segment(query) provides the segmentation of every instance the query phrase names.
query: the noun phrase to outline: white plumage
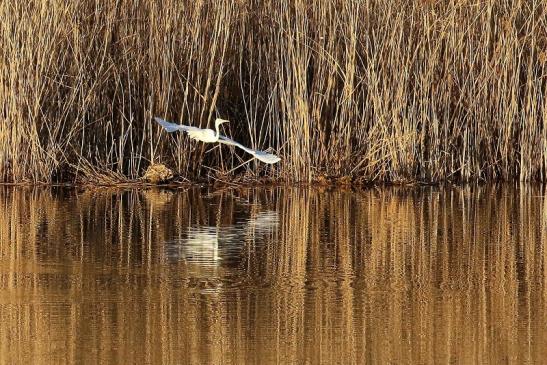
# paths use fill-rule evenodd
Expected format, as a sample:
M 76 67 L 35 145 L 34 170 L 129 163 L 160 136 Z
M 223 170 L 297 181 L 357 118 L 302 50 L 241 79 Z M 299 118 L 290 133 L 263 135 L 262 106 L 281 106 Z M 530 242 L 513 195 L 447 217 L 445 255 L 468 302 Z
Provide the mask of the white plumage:
M 179 131 L 183 131 L 187 133 L 190 138 L 207 143 L 213 143 L 218 142 L 223 144 L 235 146 L 242 149 L 264 163 L 271 164 L 278 163 L 281 159 L 277 156 L 263 151 L 251 149 L 227 137 L 220 134 L 219 127 L 222 123 L 230 122 L 223 119 L 215 119 L 215 132 L 211 129 L 205 129 L 189 126 L 176 124 L 169 122 L 157 117 L 155 117 L 156 122 L 160 124 L 168 133 Z

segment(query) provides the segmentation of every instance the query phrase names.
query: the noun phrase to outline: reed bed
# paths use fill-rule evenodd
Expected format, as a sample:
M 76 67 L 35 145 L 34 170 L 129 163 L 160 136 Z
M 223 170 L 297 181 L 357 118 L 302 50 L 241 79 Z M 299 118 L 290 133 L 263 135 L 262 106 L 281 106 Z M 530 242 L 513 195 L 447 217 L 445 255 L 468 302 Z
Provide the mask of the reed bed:
M 325 177 L 345 177 L 357 181 L 422 181 L 494 179 L 546 180 L 547 142 L 545 125 L 547 118 L 547 7 L 543 1 L 390 1 L 382 0 L 360 1 L 322 0 L 316 1 L 208 1 L 80 0 L 39 0 L 28 2 L 4 0 L 0 6 L 0 182 L 84 182 L 136 180 L 151 163 L 165 163 L 183 178 L 192 179 L 238 174 L 256 178 L 262 176 L 290 181 L 309 181 Z M 282 162 L 272 167 L 254 163 L 232 170 L 248 158 L 242 152 L 191 142 L 184 136 L 168 136 L 152 122 L 155 115 L 201 127 L 212 126 L 215 116 L 232 120 L 223 131 L 253 148 L 270 149 L 282 156 Z

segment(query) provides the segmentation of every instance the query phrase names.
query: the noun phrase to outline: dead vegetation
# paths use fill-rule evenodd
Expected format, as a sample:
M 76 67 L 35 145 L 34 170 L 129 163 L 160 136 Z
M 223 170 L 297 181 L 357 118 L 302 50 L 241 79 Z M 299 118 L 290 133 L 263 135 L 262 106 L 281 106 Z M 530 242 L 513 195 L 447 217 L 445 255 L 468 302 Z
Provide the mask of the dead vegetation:
M 169 182 L 174 176 L 172 171 L 163 164 L 153 164 L 148 167 L 142 179 L 151 183 L 156 184 L 165 182 Z
M 309 181 L 324 177 L 346 181 L 389 181 L 394 182 L 487 179 L 546 180 L 547 144 L 545 125 L 547 118 L 547 22 L 545 2 L 535 1 L 440 2 L 430 1 L 350 1 L 322 0 L 313 2 L 239 1 L 228 2 L 120 0 L 32 1 L 5 0 L 0 3 L 0 144 L 0 182 L 88 182 L 138 179 L 152 163 L 163 163 L 184 179 L 207 179 L 211 168 L 227 176 L 241 175 L 288 181 Z M 224 131 L 253 148 L 273 148 L 283 161 L 271 169 L 253 163 L 239 167 L 245 157 L 242 152 L 190 142 L 185 136 L 168 136 L 152 123 L 154 114 L 200 127 L 211 126 L 216 115 L 233 121 Z

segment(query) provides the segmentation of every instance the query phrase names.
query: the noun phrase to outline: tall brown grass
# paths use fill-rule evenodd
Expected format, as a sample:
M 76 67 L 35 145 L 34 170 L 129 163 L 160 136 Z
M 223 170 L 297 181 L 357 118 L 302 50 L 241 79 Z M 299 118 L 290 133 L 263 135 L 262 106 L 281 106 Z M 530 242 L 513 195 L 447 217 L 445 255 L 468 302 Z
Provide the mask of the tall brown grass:
M 497 179 L 546 180 L 547 155 L 547 18 L 545 2 L 539 1 L 355 1 L 330 0 L 281 2 L 275 1 L 214 1 L 74 0 L 39 0 L 28 2 L 5 0 L 0 6 L 0 180 L 18 182 L 87 181 L 104 176 L 116 179 L 136 179 L 151 162 L 164 162 L 186 178 L 205 177 L 211 170 L 229 171 L 247 158 L 243 153 L 191 142 L 184 136 L 168 136 L 152 123 L 154 114 L 200 127 L 211 126 L 216 115 L 232 121 L 225 132 L 254 148 L 273 148 L 284 160 L 272 168 L 255 163 L 231 172 L 303 181 L 323 176 L 345 176 L 368 181 L 436 181 L 446 179 Z

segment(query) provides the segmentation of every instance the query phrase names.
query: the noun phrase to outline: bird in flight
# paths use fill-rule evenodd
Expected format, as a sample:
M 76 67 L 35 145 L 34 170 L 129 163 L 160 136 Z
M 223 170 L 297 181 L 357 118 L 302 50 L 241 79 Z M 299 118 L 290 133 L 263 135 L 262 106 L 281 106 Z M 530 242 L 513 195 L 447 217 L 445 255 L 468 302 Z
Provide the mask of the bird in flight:
M 227 137 L 220 134 L 219 127 L 221 124 L 229 122 L 228 120 L 220 119 L 219 118 L 215 120 L 215 130 L 209 129 L 204 129 L 196 127 L 176 124 L 157 117 L 154 117 L 155 121 L 159 124 L 169 133 L 180 131 L 186 132 L 190 138 L 207 143 L 213 143 L 217 142 L 228 145 L 235 146 L 242 149 L 246 152 L 252 155 L 257 159 L 268 164 L 273 164 L 279 162 L 281 159 L 277 156 L 264 151 L 256 150 L 246 147 L 239 143 Z

